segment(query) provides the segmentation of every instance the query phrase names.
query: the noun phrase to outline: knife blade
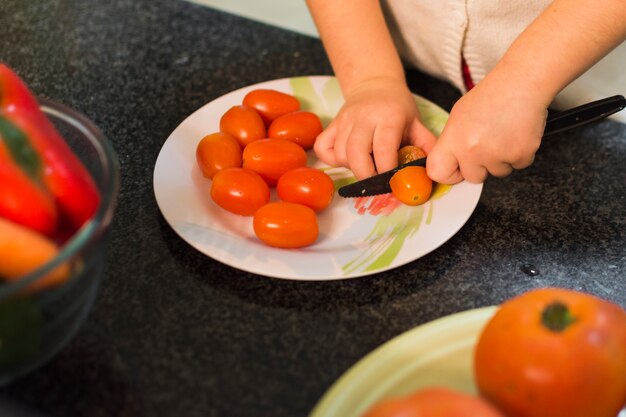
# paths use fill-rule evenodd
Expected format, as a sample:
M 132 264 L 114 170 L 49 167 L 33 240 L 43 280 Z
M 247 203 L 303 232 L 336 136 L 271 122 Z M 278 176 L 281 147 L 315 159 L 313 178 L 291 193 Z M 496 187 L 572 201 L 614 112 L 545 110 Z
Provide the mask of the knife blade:
M 626 106 L 626 99 L 620 94 L 588 103 L 563 111 L 550 114 L 547 118 L 545 127 L 543 137 L 558 133 L 588 124 L 595 121 L 600 120 L 625 108 Z M 384 194 L 391 192 L 389 181 L 394 174 L 403 168 L 410 166 L 426 166 L 426 158 L 421 158 L 401 165 L 393 169 L 347 185 L 339 188 L 338 193 L 341 197 L 347 198 L 373 196 L 373 195 Z

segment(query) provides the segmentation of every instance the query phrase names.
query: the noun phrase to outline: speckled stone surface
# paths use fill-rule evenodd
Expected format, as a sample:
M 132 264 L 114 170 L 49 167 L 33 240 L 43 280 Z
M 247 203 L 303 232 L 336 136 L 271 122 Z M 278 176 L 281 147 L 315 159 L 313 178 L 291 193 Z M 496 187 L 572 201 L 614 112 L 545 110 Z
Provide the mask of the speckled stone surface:
M 181 1 L 167 0 L 126 0 L 104 1 L 70 0 L 0 0 L 0 59 L 15 69 L 36 93 L 78 109 L 94 121 L 112 141 L 120 157 L 122 176 L 120 199 L 112 227 L 107 269 L 93 310 L 73 341 L 45 366 L 0 390 L 0 404 L 10 404 L 16 416 L 176 416 L 305 417 L 334 381 L 368 352 L 412 327 L 455 312 L 498 303 L 533 287 L 556 286 L 584 290 L 626 306 L 626 126 L 609 121 L 546 139 L 533 166 L 504 179 L 488 179 L 474 214 L 456 235 L 436 251 L 405 266 L 365 278 L 333 282 L 294 282 L 267 278 L 229 268 L 195 251 L 178 237 L 160 215 L 152 190 L 153 165 L 164 141 L 182 120 L 202 105 L 234 89 L 262 81 L 297 75 L 332 74 L 320 41 Z M 408 76 L 414 91 L 449 109 L 460 95 L 451 86 L 413 71 Z M 521 270 L 528 263 L 540 273 L 532 277 Z

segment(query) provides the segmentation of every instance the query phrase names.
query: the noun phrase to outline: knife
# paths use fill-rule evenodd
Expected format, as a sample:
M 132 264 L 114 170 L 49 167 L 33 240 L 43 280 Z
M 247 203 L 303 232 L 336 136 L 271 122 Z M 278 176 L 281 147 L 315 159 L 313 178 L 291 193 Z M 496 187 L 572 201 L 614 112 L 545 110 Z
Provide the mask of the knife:
M 582 126 L 607 117 L 610 115 L 620 111 L 626 107 L 626 99 L 621 95 L 617 95 L 585 104 L 563 111 L 552 113 L 547 117 L 546 124 L 543 136 L 544 137 Z M 341 187 L 338 191 L 339 195 L 346 198 L 355 197 L 362 197 L 388 193 L 391 192 L 389 182 L 392 176 L 398 171 L 408 166 L 426 166 L 426 158 L 424 157 L 401 165 L 391 170 L 382 173 Z

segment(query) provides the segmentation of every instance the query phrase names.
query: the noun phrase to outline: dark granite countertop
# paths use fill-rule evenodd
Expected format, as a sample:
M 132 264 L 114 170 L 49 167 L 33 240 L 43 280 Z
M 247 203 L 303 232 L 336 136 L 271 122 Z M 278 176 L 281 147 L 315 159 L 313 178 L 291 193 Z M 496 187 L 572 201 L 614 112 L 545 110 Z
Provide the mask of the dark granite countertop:
M 495 304 L 533 287 L 554 286 L 583 290 L 626 306 L 626 126 L 610 120 L 546 139 L 533 166 L 504 179 L 488 179 L 474 214 L 460 232 L 433 253 L 399 268 L 363 278 L 329 282 L 297 282 L 266 278 L 237 270 L 202 255 L 180 239 L 162 218 L 153 194 L 152 177 L 156 157 L 165 139 L 182 120 L 202 105 L 234 89 L 262 81 L 298 75 L 332 74 L 320 41 L 182 1 L 166 0 L 125 0 L 103 1 L 71 0 L 0 0 L 0 59 L 17 71 L 38 95 L 67 104 L 90 117 L 112 141 L 120 159 L 122 178 L 120 200 L 112 226 L 106 272 L 93 310 L 74 340 L 45 366 L 0 390 L 0 398 L 30 412 L 15 415 L 75 416 L 187 416 L 286 417 L 305 416 L 335 380 L 368 352 L 412 327 L 452 313 Z M 415 91 L 449 110 L 460 94 L 449 85 L 413 71 L 408 78 Z M 522 271 L 530 263 L 540 274 L 533 276 Z

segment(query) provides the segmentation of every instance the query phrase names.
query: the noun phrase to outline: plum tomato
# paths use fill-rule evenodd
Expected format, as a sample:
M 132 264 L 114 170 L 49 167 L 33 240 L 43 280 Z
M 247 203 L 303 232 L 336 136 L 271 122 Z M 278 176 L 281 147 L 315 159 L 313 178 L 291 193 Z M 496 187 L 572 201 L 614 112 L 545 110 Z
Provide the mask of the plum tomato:
M 269 203 L 261 207 L 254 213 L 253 222 L 253 228 L 256 235 L 261 241 L 271 246 L 281 248 L 298 248 L 307 246 L 312 244 L 317 240 L 319 232 L 316 213 L 310 208 L 301 204 L 279 201 Z
M 302 204 L 307 206 L 318 212 L 329 206 L 333 199 L 335 191 L 333 180 L 324 172 L 316 168 L 308 167 L 301 167 L 286 172 L 279 178 L 276 189 L 279 198 L 283 201 Z
M 484 399 L 445 387 L 433 386 L 421 389 L 404 397 L 391 398 L 380 401 L 367 410 L 363 417 L 442 417 L 446 416 L 463 417 L 505 417 Z
M 260 207 L 268 203 L 270 199 L 270 190 L 266 183 L 258 174 L 251 170 L 243 168 L 233 167 L 220 170 L 214 175 L 211 186 L 211 197 L 215 203 L 224 209 L 235 214 L 246 216 L 251 216 Z
M 216 173 L 222 169 L 234 167 L 241 167 L 242 163 L 242 150 L 240 145 L 236 138 L 228 133 L 218 132 L 203 137 L 196 147 L 196 159 L 199 166 L 204 177 L 211 179 Z
M 270 126 L 271 122 L 282 115 L 296 111 L 300 109 L 300 102 L 296 97 L 273 89 L 256 89 L 247 93 L 243 100 L 243 104 L 253 108 L 261 115 L 266 127 Z
M 257 111 L 249 106 L 242 105 L 238 105 L 232 107 L 224 113 L 220 119 L 220 131 L 230 134 L 236 138 L 242 147 L 252 142 L 266 137 L 267 131 L 264 123 L 261 117 Z
M 298 144 L 307 150 L 312 148 L 318 135 L 323 131 L 322 123 L 319 117 L 314 113 L 306 111 L 297 111 L 280 116 L 272 122 L 268 130 L 268 137 L 273 138 L 281 138 L 290 140 Z
M 415 206 L 425 203 L 430 197 L 432 190 L 432 180 L 427 176 L 426 169 L 420 166 L 409 166 L 401 169 L 393 175 L 389 182 L 392 192 L 396 198 L 405 204 Z
M 258 173 L 268 184 L 271 187 L 276 185 L 279 178 L 286 172 L 293 169 L 306 166 L 307 160 L 307 155 L 303 148 L 295 143 L 284 139 L 267 138 L 255 141 L 244 148 L 242 156 L 243 161 L 242 166 Z
M 505 301 L 481 331 L 474 353 L 474 375 L 480 394 L 502 410 L 508 417 L 616 417 L 626 402 L 626 311 L 620 306 L 595 296 L 577 291 L 549 287 L 529 291 Z

